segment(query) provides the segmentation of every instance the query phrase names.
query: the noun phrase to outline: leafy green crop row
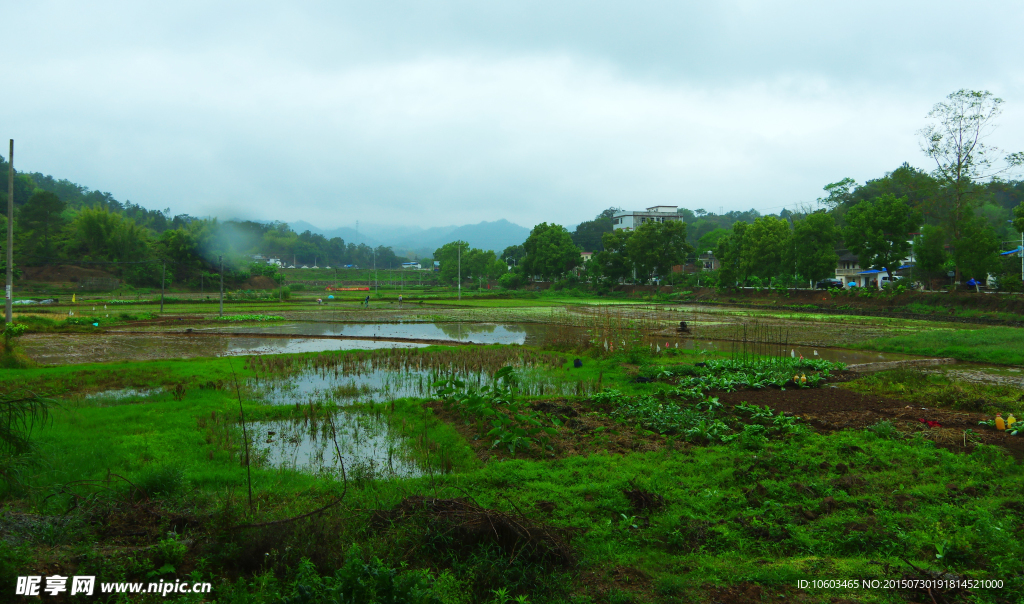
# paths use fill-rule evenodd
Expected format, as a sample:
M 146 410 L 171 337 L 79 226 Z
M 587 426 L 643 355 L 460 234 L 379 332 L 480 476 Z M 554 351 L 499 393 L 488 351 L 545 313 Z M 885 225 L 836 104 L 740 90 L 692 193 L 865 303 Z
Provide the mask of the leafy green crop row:
M 618 404 L 612 415 L 627 421 L 637 422 L 646 429 L 665 434 L 683 436 L 687 441 L 701 444 L 726 443 L 736 440 L 745 448 L 759 449 L 767 443 L 770 437 L 780 437 L 801 432 L 802 428 L 794 417 L 783 413 L 775 414 L 766 406 L 762 407 L 741 403 L 735 407 L 734 414 L 730 416 L 716 398 L 704 398 L 689 406 L 683 406 L 671 400 L 660 400 L 652 395 L 626 396 L 616 390 L 607 390 L 593 397 L 596 402 Z
M 465 382 L 453 377 L 440 380 L 431 385 L 436 395 L 449 406 L 457 406 L 465 413 L 490 421 L 491 428 L 486 435 L 493 439 L 492 448 L 504 444 L 513 456 L 517 448 L 529 449 L 534 443 L 544 448 L 549 448 L 549 436 L 557 433 L 555 428 L 545 425 L 543 414 L 533 410 L 524 402 L 516 400 L 519 378 L 511 367 L 506 366 L 495 373 L 495 384 L 484 386 L 478 390 L 467 388 Z M 552 418 L 549 423 L 560 425 L 558 418 Z
M 844 364 L 818 359 L 799 359 L 719 360 L 710 360 L 700 366 L 679 365 L 673 366 L 647 366 L 641 369 L 641 376 L 650 379 L 676 380 L 677 388 L 671 393 L 686 399 L 701 399 L 704 393 L 711 391 L 721 391 L 730 392 L 742 387 L 758 389 L 774 386 L 782 388 L 787 386 L 800 387 L 817 387 L 827 379 L 830 371 L 845 368 Z M 815 369 L 817 374 L 807 375 L 801 372 Z

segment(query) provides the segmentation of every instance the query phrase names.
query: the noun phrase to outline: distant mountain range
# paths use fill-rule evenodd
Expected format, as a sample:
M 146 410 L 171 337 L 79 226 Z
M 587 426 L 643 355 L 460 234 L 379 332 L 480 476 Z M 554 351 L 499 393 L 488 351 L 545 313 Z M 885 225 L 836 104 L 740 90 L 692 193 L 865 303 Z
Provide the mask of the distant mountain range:
M 430 256 L 438 248 L 451 241 L 464 240 L 472 247 L 487 250 L 492 250 L 499 254 L 507 247 L 522 244 L 529 235 L 531 230 L 502 219 L 494 222 L 482 222 L 472 225 L 435 227 L 426 229 L 415 227 L 399 227 L 372 224 L 360 225 L 360 230 L 348 227 L 324 229 L 303 221 L 296 221 L 288 224 L 294 231 L 301 233 L 307 230 L 329 238 L 340 237 L 347 243 L 362 243 L 374 247 L 381 245 L 389 246 L 401 256 L 405 252 L 413 252 L 420 256 Z

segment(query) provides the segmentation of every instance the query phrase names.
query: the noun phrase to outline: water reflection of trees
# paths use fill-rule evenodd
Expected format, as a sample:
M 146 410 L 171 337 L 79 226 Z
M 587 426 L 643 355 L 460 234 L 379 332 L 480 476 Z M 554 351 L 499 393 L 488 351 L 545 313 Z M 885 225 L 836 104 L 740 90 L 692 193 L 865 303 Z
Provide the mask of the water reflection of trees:
M 461 339 L 465 336 L 471 334 L 487 333 L 488 334 L 494 333 L 498 325 L 496 324 L 474 323 L 434 323 L 440 330 L 449 337 L 455 339 Z

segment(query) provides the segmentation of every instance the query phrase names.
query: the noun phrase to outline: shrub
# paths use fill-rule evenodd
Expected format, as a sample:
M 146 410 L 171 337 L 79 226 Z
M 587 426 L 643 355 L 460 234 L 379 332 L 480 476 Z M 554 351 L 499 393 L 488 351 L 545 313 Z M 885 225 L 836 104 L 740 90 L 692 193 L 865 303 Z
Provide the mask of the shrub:
M 887 420 L 882 420 L 868 427 L 867 430 L 873 434 L 878 438 L 890 440 L 899 438 L 901 434 L 893 424 Z
M 15 340 L 22 335 L 28 330 L 28 326 L 22 323 L 13 323 L 6 324 L 0 334 L 3 338 L 3 348 L 0 352 L 0 368 L 16 369 L 30 367 L 32 364 L 31 360 L 22 353 L 15 344 Z
M 20 471 L 28 465 L 26 461 L 33 450 L 33 444 L 31 440 L 31 433 L 36 424 L 43 425 L 49 418 L 50 401 L 30 393 L 26 394 L 16 394 L 0 397 L 0 479 L 10 486 L 20 483 Z
M 136 480 L 134 485 L 150 496 L 162 496 L 167 497 L 172 496 L 182 491 L 186 485 L 185 474 L 181 468 L 169 465 L 163 465 L 152 467 L 143 472 Z
M 768 442 L 768 428 L 764 426 L 756 424 L 746 424 L 742 432 L 737 436 L 736 440 L 740 447 L 751 450 L 761 450 Z
M 522 276 L 514 272 L 510 272 L 501 276 L 498 280 L 499 286 L 506 289 L 515 289 L 521 286 L 523 282 Z
M 364 563 L 359 546 L 353 546 L 348 552 L 346 564 L 331 576 L 321 576 L 308 558 L 300 562 L 296 578 L 291 586 L 291 593 L 282 598 L 282 604 L 316 604 L 320 603 L 359 604 L 382 604 L 417 603 L 432 604 L 441 602 L 432 594 L 430 573 L 423 570 L 406 570 L 403 565 L 399 568 L 390 567 L 375 557 Z

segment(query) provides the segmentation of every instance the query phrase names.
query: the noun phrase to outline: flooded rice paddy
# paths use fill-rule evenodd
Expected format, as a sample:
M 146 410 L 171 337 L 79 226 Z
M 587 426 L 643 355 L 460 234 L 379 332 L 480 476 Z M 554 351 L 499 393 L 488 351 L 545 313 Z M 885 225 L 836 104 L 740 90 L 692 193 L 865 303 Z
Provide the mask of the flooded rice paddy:
M 542 343 L 548 325 L 527 323 L 515 324 L 446 322 L 424 323 L 318 323 L 297 323 L 238 327 L 230 331 L 251 334 L 278 334 L 302 336 L 335 337 L 345 336 L 370 340 L 377 338 L 440 340 L 485 344 L 501 344 L 538 345 Z
M 424 473 L 412 458 L 406 439 L 393 429 L 382 414 L 337 412 L 327 417 L 258 422 L 249 425 L 250 457 L 256 466 L 326 475 L 341 479 L 343 468 L 347 479 L 373 479 L 420 476 Z
M 340 373 L 306 370 L 275 379 L 253 380 L 249 382 L 254 396 L 270 405 L 319 404 L 350 404 L 358 402 L 385 401 L 409 397 L 430 397 L 433 391 L 431 385 L 443 378 L 451 376 L 477 388 L 494 383 L 489 373 L 481 371 L 442 373 L 425 370 L 397 371 L 378 369 L 357 373 Z M 520 372 L 520 391 L 526 396 L 541 396 L 588 395 L 597 392 L 597 384 L 592 380 L 563 380 L 543 375 L 539 371 L 526 369 Z
M 265 355 L 391 348 L 413 348 L 442 343 L 542 345 L 553 337 L 565 337 L 567 332 L 577 332 L 569 337 L 586 338 L 587 330 L 581 327 L 533 323 L 317 323 L 306 322 L 269 325 L 199 328 L 192 331 L 161 331 L 134 333 L 105 332 L 92 334 L 29 334 L 21 339 L 27 356 L 44 365 L 91 363 L 219 356 Z M 793 354 L 814 357 L 851 364 L 919 358 L 909 355 L 817 346 L 795 342 L 785 348 Z M 741 343 L 725 339 L 662 332 L 645 338 L 646 345 L 657 351 L 667 348 L 718 351 L 730 354 L 741 349 Z M 615 346 L 615 342 L 605 340 L 603 346 Z
M 510 366 L 517 370 L 519 392 L 527 396 L 560 395 L 587 395 L 600 391 L 600 380 L 577 378 L 572 372 L 544 372 L 545 369 L 562 368 L 564 357 L 523 348 L 488 348 L 475 350 L 472 354 L 459 354 L 465 351 L 436 350 L 432 351 L 400 350 L 357 352 L 347 355 L 319 355 L 301 358 L 289 357 L 250 357 L 245 365 L 256 376 L 248 380 L 247 387 L 253 397 L 271 405 L 297 405 L 320 404 L 344 406 L 359 402 L 379 401 L 384 402 L 407 397 L 430 397 L 434 389 L 432 385 L 445 378 L 454 378 L 476 388 L 493 385 L 493 376 L 501 367 Z
M 427 346 L 423 343 L 364 340 L 338 340 L 313 338 L 243 337 L 218 337 L 163 333 L 141 334 L 121 334 L 110 332 L 97 334 L 31 334 L 23 337 L 21 343 L 27 355 L 39 364 L 50 365 L 153 360 L 158 359 L 279 354 L 386 348 L 413 348 Z

